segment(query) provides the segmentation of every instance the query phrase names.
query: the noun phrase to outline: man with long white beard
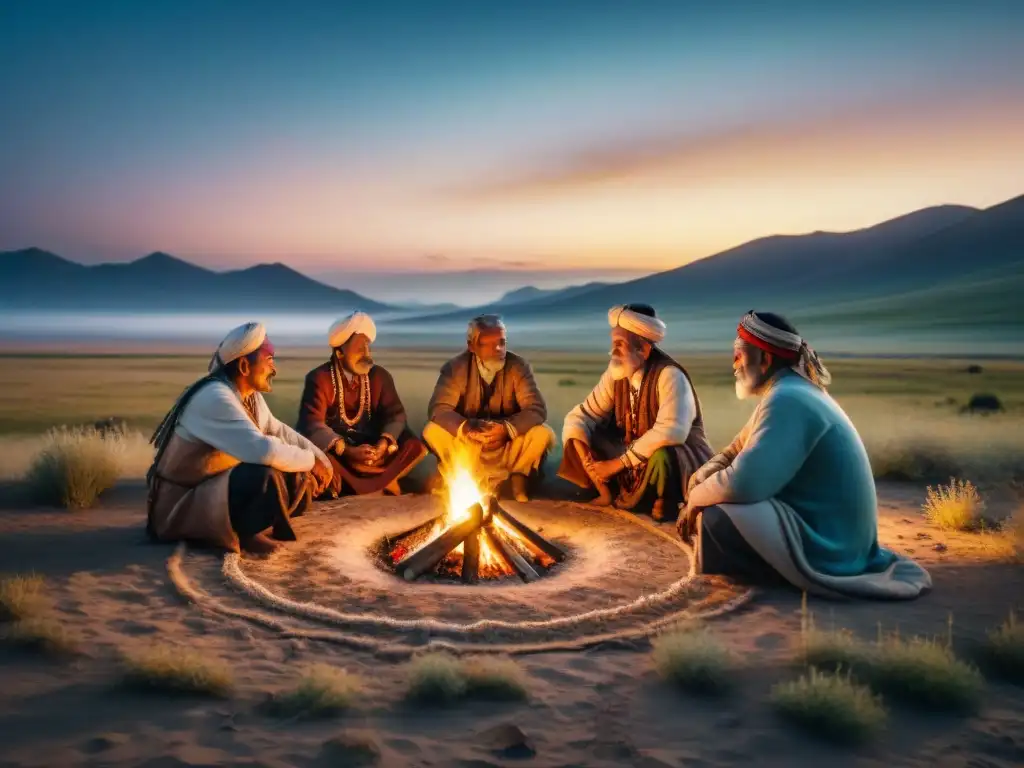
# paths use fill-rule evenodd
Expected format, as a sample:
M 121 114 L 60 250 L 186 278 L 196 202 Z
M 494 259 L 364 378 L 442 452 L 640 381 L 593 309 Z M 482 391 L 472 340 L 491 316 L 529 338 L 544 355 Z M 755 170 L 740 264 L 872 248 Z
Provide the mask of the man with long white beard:
M 876 492 L 868 456 L 856 429 L 826 389 L 832 378 L 813 350 L 790 323 L 776 314 L 750 311 L 740 320 L 734 345 L 733 367 L 738 398 L 761 398 L 751 418 L 732 444 L 693 474 L 686 508 L 677 525 L 684 540 L 695 543 L 698 572 L 729 575 L 756 582 L 785 582 L 817 595 L 911 599 L 930 587 L 930 576 L 920 565 L 878 546 Z
M 196 381 L 179 397 L 152 437 L 157 453 L 147 476 L 148 533 L 161 541 L 185 540 L 228 549 L 267 554 L 279 547 L 276 542 L 296 539 L 289 519 L 301 514 L 331 480 L 333 470 L 325 454 L 307 439 L 274 417 L 262 395 L 271 391 L 276 372 L 275 351 L 262 323 L 251 322 L 233 329 L 219 345 L 210 362 L 207 375 Z
M 562 436 L 564 448 L 558 475 L 584 488 L 593 487 L 599 494 L 593 502 L 601 506 L 612 503 L 611 482 L 618 486 L 615 507 L 650 512 L 654 520 L 675 520 L 691 474 L 711 457 L 713 452 L 706 438 L 700 404 L 686 370 L 657 346 L 664 338 L 667 328 L 648 304 L 631 304 L 613 307 L 608 314 L 611 341 L 610 364 L 592 392 L 565 417 Z
M 467 329 L 467 349 L 443 365 L 428 406 L 428 420 L 422 436 L 444 471 L 462 453 L 471 457 L 485 476 L 487 485 L 496 486 L 509 477 L 513 497 L 520 502 L 529 501 L 529 481 L 538 479 L 545 457 L 555 439 L 554 431 L 546 424 L 547 407 L 526 359 L 507 351 L 507 330 L 498 315 L 482 315 L 471 320 Z

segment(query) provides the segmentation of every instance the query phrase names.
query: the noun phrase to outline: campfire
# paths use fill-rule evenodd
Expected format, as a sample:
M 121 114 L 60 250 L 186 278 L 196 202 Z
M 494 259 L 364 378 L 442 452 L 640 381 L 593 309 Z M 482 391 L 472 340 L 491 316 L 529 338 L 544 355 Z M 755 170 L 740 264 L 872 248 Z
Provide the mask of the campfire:
M 455 579 L 471 584 L 483 579 L 490 580 L 518 577 L 525 582 L 535 581 L 566 556 L 566 552 L 517 519 L 500 505 L 492 492 L 480 489 L 487 484 L 478 479 L 473 470 L 477 463 L 468 455 L 456 459 L 444 475 L 445 512 L 413 529 L 388 538 L 384 542 L 384 555 L 390 567 L 402 578 L 411 581 L 428 574 Z

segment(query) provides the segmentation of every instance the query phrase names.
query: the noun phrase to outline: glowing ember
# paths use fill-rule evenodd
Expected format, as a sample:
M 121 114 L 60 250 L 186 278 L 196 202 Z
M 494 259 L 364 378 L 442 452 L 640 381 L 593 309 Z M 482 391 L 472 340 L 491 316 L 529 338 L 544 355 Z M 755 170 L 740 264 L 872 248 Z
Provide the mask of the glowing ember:
M 517 574 L 526 581 L 533 580 L 565 556 L 560 549 L 515 519 L 494 501 L 493 491 L 497 478 L 488 478 L 473 449 L 460 447 L 458 453 L 450 457 L 443 469 L 445 506 L 443 514 L 433 521 L 388 541 L 386 554 L 390 564 L 408 580 L 431 571 L 441 576 L 454 577 L 473 583 L 479 578 L 498 579 Z M 467 544 L 472 546 L 467 556 Z

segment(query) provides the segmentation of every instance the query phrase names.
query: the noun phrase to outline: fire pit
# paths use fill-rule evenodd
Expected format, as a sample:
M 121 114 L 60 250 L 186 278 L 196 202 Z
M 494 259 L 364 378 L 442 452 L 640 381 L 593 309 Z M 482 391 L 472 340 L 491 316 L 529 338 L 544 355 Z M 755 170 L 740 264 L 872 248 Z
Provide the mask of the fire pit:
M 384 539 L 379 553 L 384 564 L 405 580 L 412 581 L 426 575 L 473 584 L 483 580 L 499 580 L 516 577 L 528 583 L 538 579 L 567 557 L 566 551 L 519 520 L 502 507 L 493 493 L 480 491 L 480 483 L 474 476 L 471 461 L 463 460 L 445 475 L 446 508 L 444 513 L 412 529 Z

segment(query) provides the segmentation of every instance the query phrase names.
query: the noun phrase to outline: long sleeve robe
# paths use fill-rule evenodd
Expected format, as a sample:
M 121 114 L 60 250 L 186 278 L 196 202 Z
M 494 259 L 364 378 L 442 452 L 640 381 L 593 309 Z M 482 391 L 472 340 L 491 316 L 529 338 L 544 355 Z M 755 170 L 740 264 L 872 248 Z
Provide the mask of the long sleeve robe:
M 689 435 L 697 412 L 694 392 L 685 374 L 675 366 L 666 366 L 659 375 L 657 383 L 658 403 L 658 416 L 653 426 L 633 443 L 632 449 L 623 453 L 630 466 L 635 466 L 649 459 L 659 448 L 683 444 Z M 607 369 L 584 402 L 574 407 L 565 417 L 562 435 L 563 444 L 568 444 L 569 440 L 576 439 L 589 445 L 596 430 L 609 424 L 614 414 L 614 379 Z M 634 389 L 638 389 L 643 378 L 643 369 L 634 374 L 631 383 Z

